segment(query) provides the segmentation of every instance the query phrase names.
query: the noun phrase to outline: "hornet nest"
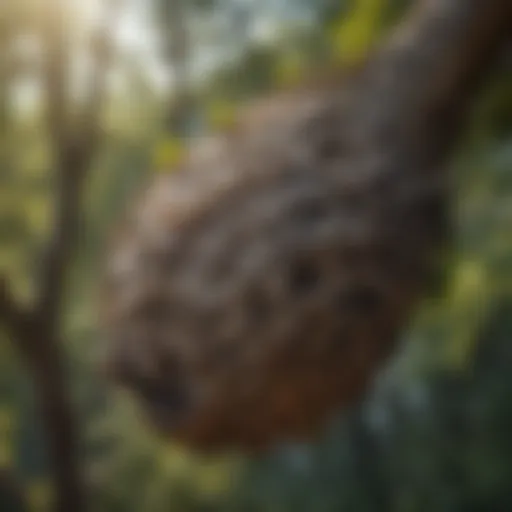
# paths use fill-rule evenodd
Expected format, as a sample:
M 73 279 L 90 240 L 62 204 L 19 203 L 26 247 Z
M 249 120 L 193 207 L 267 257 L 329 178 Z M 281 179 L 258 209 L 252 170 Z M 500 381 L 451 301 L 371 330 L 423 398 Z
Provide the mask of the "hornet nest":
M 156 429 L 191 446 L 207 450 L 225 447 L 262 448 L 282 439 L 303 438 L 315 433 L 333 411 L 359 400 L 395 344 L 427 282 L 434 255 L 447 231 L 443 164 L 457 133 L 463 102 L 450 100 L 464 96 L 471 76 L 487 60 L 502 17 L 493 15 L 509 0 L 475 1 L 437 0 L 421 3 L 419 11 L 368 63 L 360 74 L 338 86 L 289 92 L 254 108 L 233 132 L 212 138 L 193 151 L 179 168 L 152 183 L 129 212 L 109 254 L 102 307 L 109 339 L 109 364 L 115 378 L 134 392 Z

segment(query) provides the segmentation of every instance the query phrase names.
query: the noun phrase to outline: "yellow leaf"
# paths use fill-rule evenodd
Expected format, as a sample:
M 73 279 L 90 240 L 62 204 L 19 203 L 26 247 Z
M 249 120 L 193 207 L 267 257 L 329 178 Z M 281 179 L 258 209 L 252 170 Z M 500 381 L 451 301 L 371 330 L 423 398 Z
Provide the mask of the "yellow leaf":
M 336 56 L 345 64 L 354 64 L 361 60 L 367 53 L 379 32 L 379 27 L 383 10 L 385 4 L 385 0 L 357 0 L 354 7 L 348 16 L 344 16 L 334 25 L 332 33 L 332 42 Z
M 182 161 L 185 151 L 185 144 L 176 137 L 170 137 L 165 139 L 157 145 L 153 155 L 153 162 L 156 169 L 161 170 L 168 169 L 178 164 Z

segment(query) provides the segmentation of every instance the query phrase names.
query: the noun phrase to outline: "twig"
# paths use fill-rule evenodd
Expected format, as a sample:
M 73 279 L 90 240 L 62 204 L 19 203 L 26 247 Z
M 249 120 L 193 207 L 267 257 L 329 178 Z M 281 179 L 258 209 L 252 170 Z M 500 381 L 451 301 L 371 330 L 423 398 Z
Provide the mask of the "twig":
M 96 31 L 92 48 L 94 60 L 88 94 L 84 104 L 82 122 L 80 130 L 74 129 L 69 124 L 65 115 L 65 89 L 66 57 L 61 47 L 65 39 L 64 35 L 53 35 L 49 42 L 51 56 L 47 72 L 47 90 L 50 108 L 56 111 L 48 115 L 48 124 L 54 136 L 55 170 L 57 176 L 55 204 L 53 218 L 53 231 L 47 247 L 46 256 L 42 269 L 41 284 L 38 310 L 51 329 L 55 331 L 65 286 L 65 278 L 79 229 L 80 201 L 84 180 L 98 146 L 101 113 L 106 87 L 106 77 L 110 60 L 111 48 L 110 30 L 112 26 L 112 17 L 118 12 L 112 7 L 105 17 L 103 25 Z M 56 34 L 64 30 L 61 24 Z

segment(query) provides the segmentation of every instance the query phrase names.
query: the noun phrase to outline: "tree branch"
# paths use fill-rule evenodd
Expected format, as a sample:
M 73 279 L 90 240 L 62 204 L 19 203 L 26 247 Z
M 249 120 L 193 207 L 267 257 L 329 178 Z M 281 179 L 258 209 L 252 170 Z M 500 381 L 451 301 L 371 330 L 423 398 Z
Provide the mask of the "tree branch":
M 426 122 L 433 123 L 440 128 L 440 137 L 449 145 L 458 130 L 458 125 L 479 79 L 485 75 L 497 51 L 509 37 L 512 18 L 512 3 L 508 0 L 424 0 L 416 3 L 411 14 L 394 33 L 389 42 L 381 47 L 375 56 L 370 58 L 363 81 L 358 82 L 351 106 L 347 114 L 352 116 L 356 124 L 351 131 L 375 142 L 385 134 L 394 133 L 399 141 L 414 127 Z
M 44 78 L 47 106 L 46 116 L 53 154 L 56 181 L 56 194 L 50 240 L 42 259 L 40 291 L 39 301 L 36 305 L 36 314 L 45 319 L 45 323 L 55 330 L 62 291 L 64 274 L 71 247 L 71 235 L 75 229 L 78 193 L 80 188 L 76 180 L 78 176 L 77 169 L 71 166 L 73 139 L 68 120 L 68 104 L 67 75 L 69 59 L 68 54 L 69 45 L 66 24 L 66 9 L 64 0 L 53 0 L 45 25 L 44 40 L 46 44 L 46 65 L 44 71 Z
M 67 47 L 66 4 L 65 0 L 53 0 L 45 32 L 47 58 L 44 76 L 48 106 L 47 121 L 53 151 L 55 180 L 55 199 L 51 233 L 42 262 L 39 295 L 28 317 L 24 319 L 24 331 L 16 332 L 18 340 L 22 340 L 29 349 L 24 356 L 33 376 L 46 437 L 56 492 L 56 502 L 54 508 L 57 512 L 83 512 L 86 508 L 85 490 L 80 468 L 79 439 L 77 424 L 69 396 L 59 330 L 65 281 L 70 265 L 79 229 L 83 184 L 98 144 L 101 106 L 105 92 L 105 76 L 107 72 L 109 48 L 109 24 L 105 23 L 99 36 L 102 44 L 95 46 L 93 71 L 90 90 L 85 105 L 86 116 L 83 125 L 72 126 L 68 113 L 68 90 L 69 84 L 67 73 L 69 59 Z M 5 295 L 3 303 L 6 317 L 16 326 L 18 316 L 11 300 Z
M 65 278 L 79 229 L 80 205 L 84 180 L 98 146 L 100 127 L 100 118 L 106 87 L 106 77 L 110 60 L 111 46 L 110 29 L 112 25 L 112 16 L 117 12 L 111 8 L 102 25 L 97 31 L 93 43 L 93 66 L 88 94 L 84 104 L 83 122 L 79 128 L 69 126 L 65 114 L 65 103 L 62 98 L 66 98 L 65 81 L 67 58 L 61 47 L 65 41 L 65 28 L 62 21 L 53 29 L 53 34 L 48 43 L 50 56 L 46 80 L 49 105 L 48 125 L 53 135 L 56 181 L 56 193 L 53 217 L 53 229 L 43 262 L 38 309 L 41 318 L 44 318 L 52 330 L 56 329 L 63 294 L 65 290 Z
M 41 420 L 44 428 L 50 462 L 51 472 L 54 480 L 55 494 L 55 502 L 52 509 L 56 512 L 84 512 L 87 508 L 86 491 L 81 466 L 79 448 L 80 440 L 78 422 L 75 416 L 65 375 L 65 363 L 59 338 L 48 336 L 43 333 L 38 335 L 37 331 L 33 333 L 38 342 L 36 348 L 32 353 L 33 357 L 28 360 L 37 395 Z

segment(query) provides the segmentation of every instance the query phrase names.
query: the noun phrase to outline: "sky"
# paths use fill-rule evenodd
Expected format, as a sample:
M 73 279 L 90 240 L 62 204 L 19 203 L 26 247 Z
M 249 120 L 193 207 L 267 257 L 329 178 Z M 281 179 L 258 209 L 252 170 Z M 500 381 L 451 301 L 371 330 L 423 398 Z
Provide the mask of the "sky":
M 121 53 L 123 57 L 135 60 L 144 71 L 157 93 L 168 94 L 172 89 L 172 71 L 159 56 L 159 44 L 157 34 L 153 25 L 150 0 L 121 0 L 121 8 L 115 18 L 115 22 L 111 26 L 111 32 L 117 52 Z M 233 3 L 237 2 L 249 9 L 249 41 L 271 41 L 277 37 L 281 23 L 306 19 L 303 12 L 297 9 L 298 0 L 229 0 Z M 213 35 L 215 43 L 210 45 L 204 42 L 200 46 L 194 58 L 192 71 L 196 77 L 204 76 L 214 69 L 224 60 L 243 50 L 243 45 L 233 44 L 236 29 L 222 18 L 223 11 L 219 11 L 211 17 L 203 21 L 203 27 L 211 29 L 217 22 L 217 35 Z M 88 28 L 94 27 L 102 19 L 104 0 L 70 0 L 85 34 Z M 38 103 L 40 98 L 40 90 L 36 82 L 28 80 L 17 85 L 14 94 L 14 102 L 24 110 L 31 111 L 34 105 Z M 87 73 L 85 60 L 78 57 L 73 60 L 74 64 L 74 83 L 79 84 L 85 83 L 84 77 Z M 122 73 L 113 71 L 111 83 L 114 89 L 118 86 L 123 87 Z M 220 47 L 217 39 L 219 35 L 225 39 L 224 46 Z M 199 25 L 194 33 L 204 38 Z
M 150 2 L 143 0 L 124 0 L 122 15 L 117 19 L 114 31 L 116 43 L 123 52 L 135 58 L 140 58 L 157 87 L 168 87 L 170 70 L 165 67 L 163 63 L 158 57 L 158 42 L 151 19 Z M 262 13 L 254 22 L 252 33 L 253 38 L 263 40 L 272 38 L 276 31 L 276 20 L 271 17 L 270 13 L 266 15 Z M 216 66 L 219 60 L 214 51 L 204 46 L 196 57 L 195 67 L 198 72 L 208 71 Z M 101 12 L 101 0 L 90 0 L 86 2 L 79 0 L 72 0 L 78 2 L 79 8 L 83 14 L 85 23 L 94 23 Z M 242 3 L 255 5 L 255 0 L 237 0 Z M 260 5 L 264 4 L 265 0 L 259 0 Z
M 166 68 L 158 57 L 158 43 L 151 17 L 151 2 L 147 0 L 123 0 L 122 16 L 117 20 L 117 26 L 115 30 L 116 39 L 119 46 L 124 52 L 142 60 L 155 85 L 159 88 L 167 88 L 173 84 L 169 82 L 170 69 Z M 292 0 L 231 0 L 231 4 L 237 4 L 250 10 L 250 40 L 270 41 L 277 36 L 279 27 L 283 22 L 305 20 L 308 16 L 296 6 L 302 3 Z M 212 48 L 207 45 L 202 45 L 200 50 L 195 57 L 194 67 L 195 73 L 202 74 L 216 68 L 228 52 L 224 51 L 222 57 Z M 94 22 L 101 10 L 102 0 L 73 0 L 83 11 L 84 18 Z M 235 27 L 227 27 L 224 32 L 228 33 Z M 222 23 L 221 17 L 217 16 L 217 22 Z M 210 25 L 216 20 L 208 20 Z M 219 24 L 220 32 L 223 27 Z

